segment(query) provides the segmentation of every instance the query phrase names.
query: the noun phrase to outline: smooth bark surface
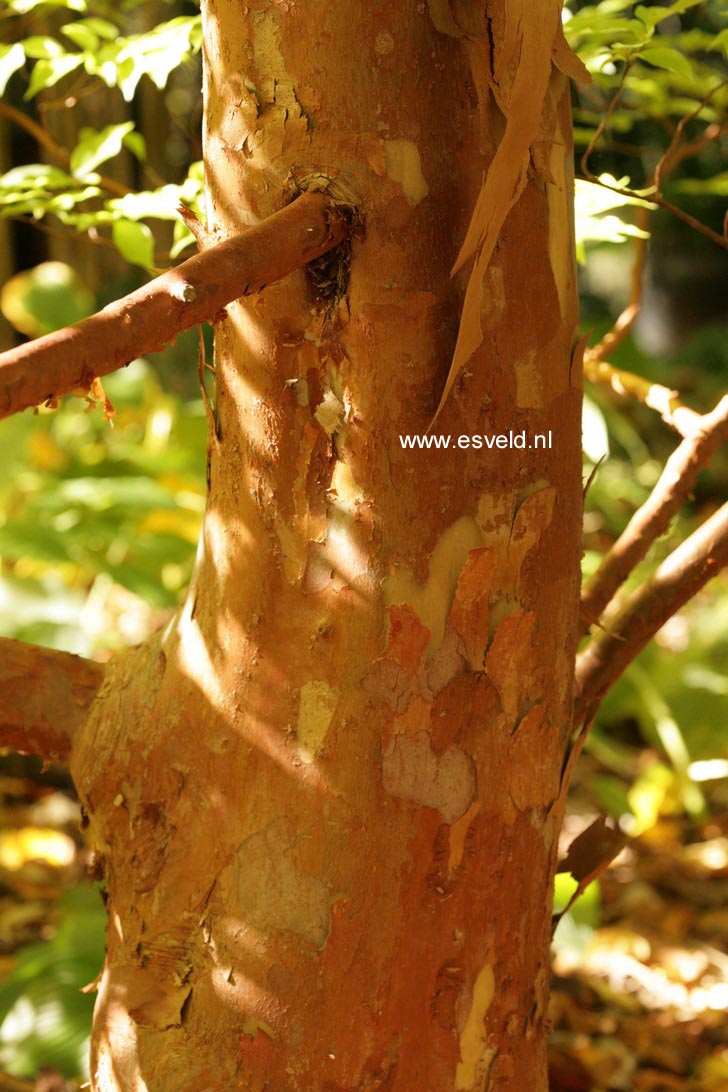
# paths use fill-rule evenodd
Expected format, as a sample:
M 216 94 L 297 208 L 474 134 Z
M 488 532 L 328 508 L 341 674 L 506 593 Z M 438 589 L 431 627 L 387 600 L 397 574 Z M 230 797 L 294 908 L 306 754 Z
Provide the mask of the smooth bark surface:
M 160 638 L 113 661 L 104 694 L 73 746 L 72 769 L 108 879 L 109 941 L 93 1031 L 92 1086 L 96 1091 L 463 1092 L 494 1088 L 540 1092 L 546 1088 L 546 1014 L 552 877 L 560 819 L 559 779 L 571 716 L 581 533 L 580 376 L 569 369 L 576 325 L 569 89 L 561 68 L 571 65 L 558 30 L 558 4 L 496 2 L 484 27 L 466 4 L 271 3 L 205 0 L 206 156 L 210 228 L 227 237 L 269 215 L 284 192 L 319 188 L 363 210 L 366 234 L 346 256 L 231 306 L 216 333 L 217 436 L 210 439 L 210 494 L 195 574 L 184 609 Z M 454 435 L 527 431 L 527 449 L 403 450 L 398 436 L 427 430 L 450 375 L 450 388 L 436 427 Z M 468 265 L 451 280 L 449 273 L 477 209 L 483 179 L 497 160 L 497 217 L 473 237 L 479 282 Z M 533 448 L 532 437 L 552 431 L 551 449 Z M 538 79 L 528 82 L 525 61 L 538 65 Z
M 102 665 L 71 654 L 42 648 L 12 639 L 0 638 L 0 746 L 12 747 L 20 752 L 38 754 L 55 761 L 67 762 L 74 733 L 84 723 L 89 709 L 101 686 L 105 670 Z

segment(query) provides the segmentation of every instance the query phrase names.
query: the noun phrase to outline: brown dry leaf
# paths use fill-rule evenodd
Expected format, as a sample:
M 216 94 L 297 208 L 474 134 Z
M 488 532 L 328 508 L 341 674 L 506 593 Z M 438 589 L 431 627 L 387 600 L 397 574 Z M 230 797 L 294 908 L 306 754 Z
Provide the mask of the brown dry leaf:
M 566 857 L 560 862 L 557 871 L 560 873 L 569 872 L 580 884 L 599 871 L 615 858 L 627 842 L 626 836 L 619 831 L 607 825 L 606 817 L 600 816 L 589 827 L 576 837 L 569 847 Z

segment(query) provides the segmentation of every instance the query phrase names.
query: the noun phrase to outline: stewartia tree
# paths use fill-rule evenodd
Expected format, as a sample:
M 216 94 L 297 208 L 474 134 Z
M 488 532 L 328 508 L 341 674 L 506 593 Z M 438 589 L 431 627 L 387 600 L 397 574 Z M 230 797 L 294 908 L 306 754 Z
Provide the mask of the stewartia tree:
M 357 0 L 322 6 L 309 0 L 276 5 L 207 0 L 198 23 L 176 24 L 204 56 L 205 225 L 186 215 L 201 253 L 93 318 L 0 356 L 0 407 L 4 415 L 83 386 L 207 318 L 215 323 L 214 404 L 209 403 L 208 498 L 195 570 L 185 601 L 165 630 L 103 665 L 9 640 L 0 642 L 2 742 L 68 763 L 88 820 L 88 834 L 107 885 L 108 934 L 94 1018 L 90 1085 L 97 1090 L 418 1090 L 545 1089 L 551 889 L 568 778 L 600 698 L 657 629 L 726 560 L 728 519 L 719 512 L 676 551 L 575 658 L 583 622 L 595 622 L 672 515 L 727 426 L 726 404 L 706 418 L 682 414 L 670 391 L 664 409 L 686 436 L 649 504 L 605 559 L 579 611 L 581 532 L 581 377 L 584 347 L 577 330 L 570 81 L 590 78 L 565 41 L 557 0 L 498 0 L 486 7 L 461 0 L 375 7 Z M 69 23 L 78 51 L 40 54 L 30 90 L 81 68 L 133 92 L 135 78 L 156 72 L 153 49 L 109 34 L 102 20 Z M 66 219 L 83 230 L 87 214 L 109 224 L 123 248 L 147 246 L 127 196 L 107 197 L 102 212 L 84 213 L 84 201 L 105 196 L 97 167 L 132 134 L 115 126 L 71 153 Z M 398 437 L 429 430 L 445 434 L 554 433 L 551 450 L 403 450 Z M 52 200 L 51 179 L 26 174 L 14 180 L 15 210 Z M 652 45 L 654 22 L 626 19 L 631 63 Z M 604 342 L 586 360 L 614 382 Z M 7 70 L 35 55 L 27 44 L 3 58 Z M 579 880 L 602 863 L 582 849 Z

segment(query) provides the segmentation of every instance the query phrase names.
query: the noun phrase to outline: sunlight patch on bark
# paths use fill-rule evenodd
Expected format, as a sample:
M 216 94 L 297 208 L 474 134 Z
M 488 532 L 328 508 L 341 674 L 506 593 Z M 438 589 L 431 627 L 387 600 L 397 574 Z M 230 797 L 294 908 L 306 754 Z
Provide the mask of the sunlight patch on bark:
M 410 570 L 403 568 L 395 571 L 386 578 L 383 585 L 386 605 L 399 604 L 409 604 L 430 632 L 430 654 L 442 645 L 446 622 L 452 606 L 459 577 L 467 561 L 470 551 L 482 546 L 482 534 L 473 517 L 462 516 L 443 532 L 431 555 L 428 578 L 424 586 L 415 580 Z
M 324 680 L 312 680 L 301 686 L 298 720 L 297 735 L 300 746 L 310 755 L 318 755 L 322 749 L 332 721 L 337 701 L 337 695 Z
M 384 140 L 384 154 L 387 173 L 390 179 L 401 187 L 405 197 L 411 206 L 415 207 L 429 192 L 429 187 L 422 172 L 419 149 L 413 141 L 398 139 L 394 140 Z
M 456 1092 L 471 1092 L 485 1075 L 494 1053 L 494 1049 L 487 1046 L 484 1024 L 484 1019 L 495 994 L 495 979 L 491 964 L 486 964 L 479 973 L 474 986 L 470 1010 L 460 1040 L 460 1060 L 456 1073 L 455 1088 Z

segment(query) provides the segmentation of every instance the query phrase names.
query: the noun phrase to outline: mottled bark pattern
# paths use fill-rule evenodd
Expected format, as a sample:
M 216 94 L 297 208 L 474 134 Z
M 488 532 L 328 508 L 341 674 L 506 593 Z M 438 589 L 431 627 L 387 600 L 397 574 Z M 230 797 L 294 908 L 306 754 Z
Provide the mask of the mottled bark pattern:
M 205 0 L 206 152 L 210 229 L 225 237 L 269 214 L 297 189 L 322 188 L 363 210 L 366 235 L 354 242 L 347 293 L 341 268 L 313 281 L 302 272 L 227 311 L 216 345 L 218 439 L 211 440 L 211 489 L 196 571 L 185 607 L 160 639 L 114 661 L 86 731 L 74 743 L 73 769 L 108 876 L 109 937 L 94 1026 L 92 1087 L 97 1091 L 468 1092 L 485 1089 L 543 1091 L 551 879 L 559 817 L 557 794 L 570 708 L 577 611 L 581 497 L 580 392 L 569 365 L 576 320 L 572 242 L 569 96 L 566 76 L 553 68 L 519 187 L 484 273 L 473 354 L 459 370 L 434 429 L 441 433 L 553 432 L 552 450 L 402 451 L 398 435 L 428 428 L 449 374 L 471 266 L 449 276 L 500 140 L 521 48 L 513 27 L 517 7 L 527 27 L 533 3 L 489 2 L 487 28 L 468 27 L 468 4 L 301 0 Z M 490 39 L 501 43 L 499 84 L 490 70 Z

